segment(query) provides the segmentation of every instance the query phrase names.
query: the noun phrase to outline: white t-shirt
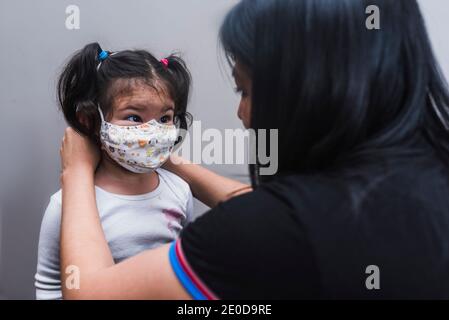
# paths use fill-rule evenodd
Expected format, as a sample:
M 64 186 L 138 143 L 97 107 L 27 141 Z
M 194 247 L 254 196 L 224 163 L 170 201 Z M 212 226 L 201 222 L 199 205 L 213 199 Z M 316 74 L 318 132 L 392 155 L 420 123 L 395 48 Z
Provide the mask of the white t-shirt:
M 175 240 L 184 226 L 193 219 L 193 200 L 191 191 L 187 183 L 179 177 L 163 169 L 158 169 L 159 179 L 159 185 L 154 191 L 141 195 L 121 195 L 110 193 L 96 186 L 96 201 L 104 233 L 114 259 L 116 263 L 144 251 Z M 38 254 L 37 272 L 35 276 L 36 299 L 62 299 L 60 276 L 60 258 L 61 190 L 51 197 L 50 202 L 47 208 L 41 225 Z

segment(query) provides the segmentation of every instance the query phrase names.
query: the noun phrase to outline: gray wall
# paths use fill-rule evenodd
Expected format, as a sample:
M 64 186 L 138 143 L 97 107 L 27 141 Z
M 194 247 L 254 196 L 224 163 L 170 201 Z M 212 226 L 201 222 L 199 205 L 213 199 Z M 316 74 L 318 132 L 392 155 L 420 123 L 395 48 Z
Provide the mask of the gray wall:
M 50 195 L 59 188 L 59 146 L 65 124 L 57 108 L 55 97 L 55 81 L 60 68 L 68 56 L 88 42 L 97 41 L 106 49 L 117 50 L 128 48 L 147 48 L 161 58 L 174 50 L 182 51 L 195 79 L 190 108 L 196 119 L 201 119 L 203 128 L 241 128 L 240 122 L 236 118 L 237 97 L 232 91 L 233 84 L 225 71 L 225 63 L 220 68 L 217 35 L 219 24 L 226 11 L 237 0 L 145 0 L 119 1 L 97 0 L 38 0 L 1 0 L 0 5 L 0 144 L 0 286 L 0 298 L 19 299 L 34 299 L 33 275 L 35 270 L 37 243 L 41 219 Z M 449 45 L 446 38 L 449 27 L 449 3 L 445 0 L 423 0 L 422 5 L 436 50 L 445 71 L 449 74 Z M 65 8 L 70 4 L 77 4 L 81 11 L 81 29 L 69 31 L 65 27 Z M 217 171 L 240 178 L 246 171 L 246 166 L 214 166 Z M 197 213 L 203 212 L 205 208 L 197 203 L 196 208 Z

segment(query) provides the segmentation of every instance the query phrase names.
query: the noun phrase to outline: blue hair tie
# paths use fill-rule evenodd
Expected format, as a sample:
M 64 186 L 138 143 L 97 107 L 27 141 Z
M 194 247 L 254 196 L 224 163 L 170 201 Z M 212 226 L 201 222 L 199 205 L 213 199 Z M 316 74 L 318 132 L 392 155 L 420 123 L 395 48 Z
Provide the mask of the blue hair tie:
M 99 61 L 101 62 L 105 60 L 109 55 L 107 51 L 102 50 L 99 54 L 98 57 Z

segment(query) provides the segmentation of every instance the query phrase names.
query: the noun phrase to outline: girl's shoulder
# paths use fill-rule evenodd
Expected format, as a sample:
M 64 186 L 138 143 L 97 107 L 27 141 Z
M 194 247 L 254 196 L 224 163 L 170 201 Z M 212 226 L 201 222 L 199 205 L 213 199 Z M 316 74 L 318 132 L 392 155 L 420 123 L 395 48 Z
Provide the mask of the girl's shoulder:
M 62 189 L 60 189 L 52 195 L 50 197 L 50 203 L 53 204 L 61 206 L 62 204 Z
M 191 195 L 191 191 L 189 186 L 187 182 L 177 175 L 167 170 L 160 168 L 155 172 L 157 172 L 160 178 L 160 183 L 165 183 L 175 194 L 179 194 L 183 196 L 183 198 L 187 198 Z

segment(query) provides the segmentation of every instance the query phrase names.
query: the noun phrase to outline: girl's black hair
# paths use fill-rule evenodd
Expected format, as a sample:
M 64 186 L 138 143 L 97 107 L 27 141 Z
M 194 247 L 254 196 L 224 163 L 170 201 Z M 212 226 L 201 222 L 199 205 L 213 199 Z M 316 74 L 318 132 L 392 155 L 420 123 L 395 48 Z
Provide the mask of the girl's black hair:
M 240 62 L 248 69 L 253 83 L 251 125 L 253 129 L 279 129 L 278 173 L 289 172 L 308 173 L 329 169 L 386 154 L 395 153 L 419 137 L 424 138 L 447 164 L 449 157 L 449 97 L 447 85 L 434 56 L 419 7 L 415 0 L 242 0 L 228 14 L 221 28 L 220 39 L 230 63 Z M 366 26 L 366 8 L 370 5 L 376 5 L 380 10 L 380 30 L 369 30 Z M 253 182 L 258 171 L 252 168 Z
M 175 124 L 185 131 L 191 122 L 191 116 L 187 111 L 187 106 L 191 81 L 191 76 L 183 60 L 174 54 L 167 57 L 168 65 L 166 66 L 148 52 L 143 50 L 128 50 L 115 53 L 108 52 L 109 56 L 100 65 L 99 54 L 103 51 L 98 43 L 92 43 L 87 45 L 73 56 L 65 67 L 60 75 L 57 88 L 59 103 L 66 120 L 71 127 L 90 138 L 95 142 L 99 144 L 99 129 L 101 122 L 99 113 L 97 109 L 99 105 L 105 116 L 109 113 L 113 100 L 120 92 L 139 82 L 151 86 L 157 90 L 161 90 L 157 83 L 161 82 L 174 102 L 175 106 Z M 120 79 L 128 80 L 126 87 L 114 87 L 114 81 Z

